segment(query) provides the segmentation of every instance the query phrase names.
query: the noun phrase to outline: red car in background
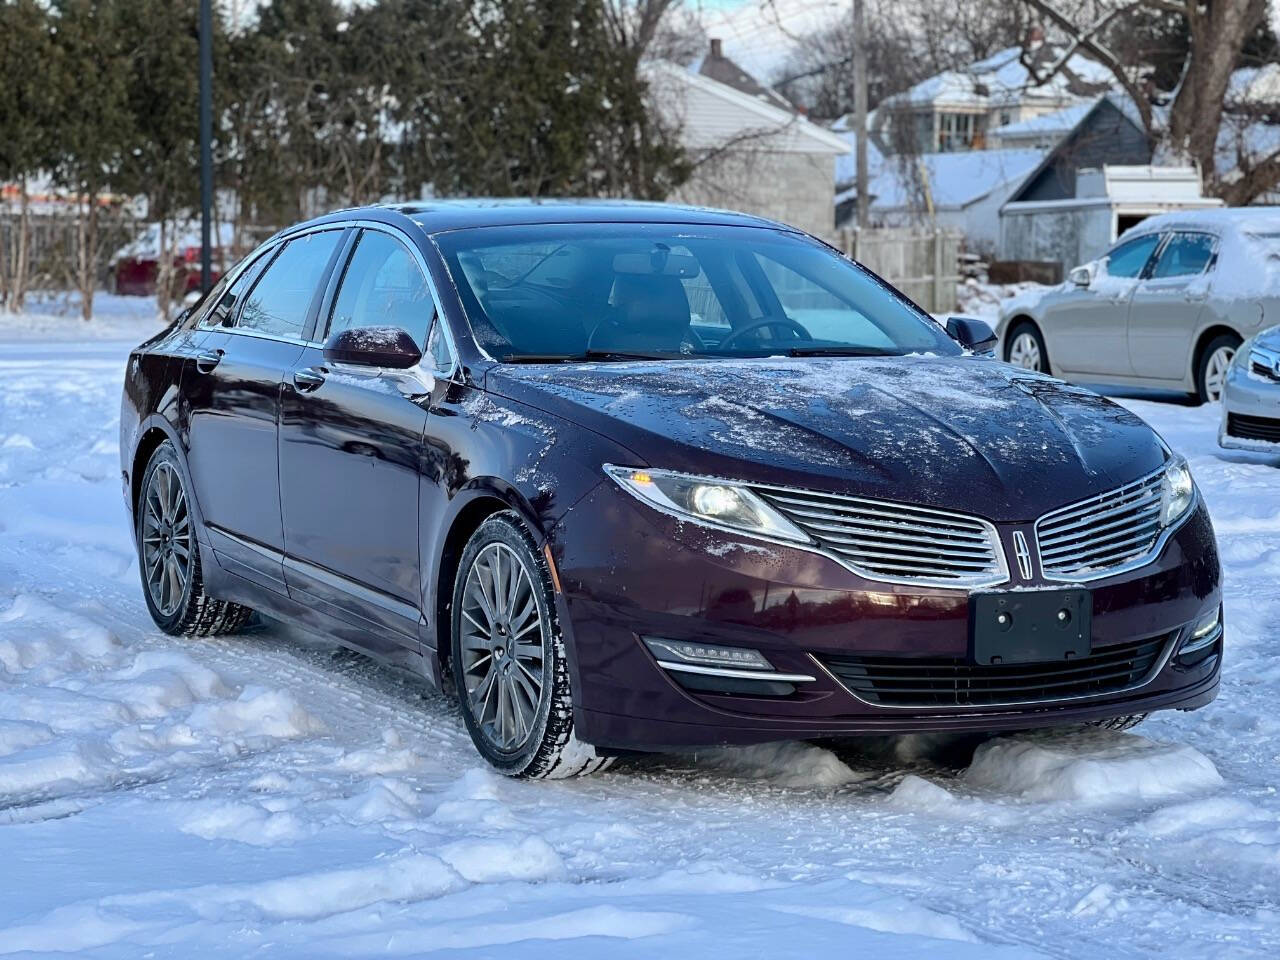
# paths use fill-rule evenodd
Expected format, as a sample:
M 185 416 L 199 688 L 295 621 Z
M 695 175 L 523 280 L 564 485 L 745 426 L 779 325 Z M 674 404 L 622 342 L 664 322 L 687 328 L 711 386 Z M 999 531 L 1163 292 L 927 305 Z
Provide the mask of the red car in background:
M 150 224 L 138 237 L 114 253 L 108 263 L 106 286 L 107 292 L 125 295 L 150 296 L 155 294 L 161 258 L 160 224 Z M 166 236 L 166 243 L 174 252 L 174 290 L 177 297 L 200 290 L 200 266 L 201 240 L 199 226 L 181 225 L 169 228 L 172 241 Z M 212 283 L 220 279 L 225 254 L 232 252 L 233 232 L 230 224 L 223 224 L 218 231 L 212 254 Z

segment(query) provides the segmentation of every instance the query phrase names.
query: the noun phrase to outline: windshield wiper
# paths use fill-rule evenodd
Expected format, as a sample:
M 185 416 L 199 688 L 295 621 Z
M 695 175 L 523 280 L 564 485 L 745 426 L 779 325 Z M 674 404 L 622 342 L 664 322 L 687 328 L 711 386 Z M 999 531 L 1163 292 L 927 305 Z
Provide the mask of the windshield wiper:
M 794 357 L 876 357 L 901 356 L 900 351 L 893 349 L 866 347 L 844 346 L 793 346 L 788 349 L 787 355 Z
M 501 363 L 522 363 L 526 364 L 584 362 L 589 361 L 606 361 L 621 362 L 639 360 L 659 360 L 682 359 L 684 355 L 676 354 L 632 352 L 590 349 L 580 354 L 515 354 L 499 357 Z

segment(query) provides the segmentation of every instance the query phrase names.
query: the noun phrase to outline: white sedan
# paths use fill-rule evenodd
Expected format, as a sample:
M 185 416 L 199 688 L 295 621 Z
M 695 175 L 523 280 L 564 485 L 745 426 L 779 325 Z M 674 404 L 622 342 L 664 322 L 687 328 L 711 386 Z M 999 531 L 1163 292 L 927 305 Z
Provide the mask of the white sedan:
M 1280 207 L 1188 211 L 1149 218 L 1125 233 L 1102 258 L 1072 270 L 1067 280 L 1058 286 L 1028 292 L 1002 303 L 997 327 L 1002 357 L 1010 363 L 1072 380 L 1186 391 L 1206 403 L 1219 401 L 1233 356 L 1245 339 L 1280 319 Z

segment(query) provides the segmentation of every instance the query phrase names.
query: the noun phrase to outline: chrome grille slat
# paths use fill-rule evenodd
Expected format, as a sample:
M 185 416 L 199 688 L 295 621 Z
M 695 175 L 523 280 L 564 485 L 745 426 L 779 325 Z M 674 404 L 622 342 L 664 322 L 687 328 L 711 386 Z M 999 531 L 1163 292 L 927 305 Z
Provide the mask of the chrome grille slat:
M 1162 470 L 1110 492 L 1053 511 L 1041 517 L 1034 526 L 1044 577 L 1051 579 L 1094 578 L 1132 563 L 1152 553 L 1161 541 Z
M 1137 524 L 1131 524 L 1125 529 L 1115 530 L 1105 536 L 1095 538 L 1076 540 L 1058 547 L 1043 550 L 1042 555 L 1045 559 L 1072 553 L 1082 554 L 1098 552 L 1108 552 L 1113 548 L 1129 541 L 1140 541 L 1159 526 L 1158 518 L 1152 518 Z
M 980 518 L 902 504 L 789 489 L 753 488 L 757 494 L 812 538 L 818 548 L 868 579 L 932 586 L 959 587 L 991 586 L 1008 579 L 1004 558 L 994 526 Z

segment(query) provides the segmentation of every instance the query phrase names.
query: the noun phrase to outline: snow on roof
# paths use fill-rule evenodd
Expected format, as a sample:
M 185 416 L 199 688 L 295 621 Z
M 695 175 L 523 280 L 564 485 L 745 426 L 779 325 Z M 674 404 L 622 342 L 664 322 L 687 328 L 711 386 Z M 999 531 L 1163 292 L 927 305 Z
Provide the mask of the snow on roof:
M 1225 100 L 1230 104 L 1245 106 L 1272 105 L 1280 103 L 1280 63 L 1269 63 L 1262 66 L 1242 68 L 1232 72 Z
M 1059 100 L 1077 97 L 1083 89 L 1103 89 L 1115 81 L 1109 71 L 1099 63 L 1079 54 L 1072 54 L 1063 70 L 1043 84 L 1033 84 L 1030 74 L 1021 61 L 1021 47 L 1009 47 L 959 70 L 945 71 L 924 80 L 902 93 L 889 98 L 886 102 L 894 106 L 964 106 L 984 108 L 997 104 L 1036 99 Z
M 960 208 L 983 198 L 999 187 L 1012 181 L 1019 181 L 1040 163 L 1046 152 L 1038 149 L 1013 149 L 924 154 L 920 159 L 927 171 L 930 190 L 935 208 Z M 880 173 L 871 180 L 872 210 L 882 210 L 917 206 L 916 189 L 912 178 L 894 161 L 884 163 Z
M 856 156 L 857 134 L 845 126 L 838 127 L 834 124 L 832 130 L 849 145 L 849 152 L 837 157 L 835 163 L 835 183 L 838 188 L 847 185 L 856 180 Z M 868 135 L 867 142 L 867 153 L 868 175 L 873 178 L 882 170 L 886 159 L 872 136 Z M 868 130 L 872 127 L 868 119 Z
M 996 136 L 1005 139 L 1043 134 L 1064 134 L 1074 129 L 1096 104 L 1096 100 L 1073 105 L 1064 109 L 1040 115 L 1027 120 L 992 128 L 991 133 Z

